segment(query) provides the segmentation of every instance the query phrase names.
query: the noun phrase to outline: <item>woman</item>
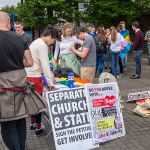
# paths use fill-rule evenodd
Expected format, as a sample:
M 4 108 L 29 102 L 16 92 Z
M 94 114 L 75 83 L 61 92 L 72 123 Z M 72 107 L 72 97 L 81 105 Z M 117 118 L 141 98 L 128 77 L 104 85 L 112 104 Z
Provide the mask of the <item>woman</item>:
M 45 30 L 44 30 L 41 38 L 39 38 L 31 43 L 30 48 L 31 53 L 33 58 L 34 64 L 32 67 L 26 68 L 27 76 L 28 77 L 27 80 L 34 83 L 35 85 L 35 86 L 34 90 L 41 95 L 43 90 L 43 85 L 41 75 L 42 77 L 41 72 L 43 72 L 49 86 L 49 90 L 54 90 L 55 88 L 53 81 L 52 76 L 50 72 L 49 62 L 48 55 L 49 47 L 47 47 L 51 44 L 54 44 L 55 41 L 61 39 L 61 37 L 59 33 L 55 28 L 48 26 L 47 26 Z M 45 131 L 45 127 L 41 124 L 41 113 L 38 114 L 33 116 L 30 116 L 30 131 L 35 131 L 35 135 L 38 136 L 39 136 Z
M 110 52 L 111 62 L 111 66 L 112 76 L 113 74 L 116 78 L 120 78 L 120 72 L 119 57 L 121 47 L 121 43 L 124 39 L 122 35 L 119 33 L 118 32 L 116 28 L 117 27 L 112 26 L 110 29 L 110 35 L 111 33 L 110 40 L 111 43 L 110 48 Z
M 96 63 L 96 75 L 99 76 L 100 76 L 100 75 L 102 72 L 104 67 L 104 63 L 107 55 L 106 43 L 106 39 L 105 32 L 102 27 L 98 27 L 96 31 L 96 35 L 97 34 L 95 38 L 95 42 L 97 43 L 98 41 L 103 42 L 104 50 L 105 51 L 98 51 L 98 47 L 96 45 L 97 54 L 96 52 L 97 57 L 96 60 L 97 58 Z
M 73 35 L 72 31 L 73 29 L 72 24 L 68 22 L 67 22 L 63 25 L 62 32 L 62 40 L 60 41 L 56 41 L 54 57 L 57 61 L 57 58 L 60 51 L 60 67 L 62 68 L 67 67 L 72 68 L 75 73 L 80 76 L 80 71 L 81 65 L 76 56 L 75 53 L 73 53 L 70 49 L 71 46 L 77 44 L 83 45 L 83 41 L 82 41 L 78 39 L 74 36 Z

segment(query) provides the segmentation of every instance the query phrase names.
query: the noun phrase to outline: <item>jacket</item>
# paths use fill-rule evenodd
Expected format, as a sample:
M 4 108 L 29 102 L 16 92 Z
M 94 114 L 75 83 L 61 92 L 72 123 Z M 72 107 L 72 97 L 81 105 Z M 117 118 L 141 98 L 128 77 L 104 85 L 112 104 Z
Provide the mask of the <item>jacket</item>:
M 41 95 L 40 95 L 34 91 L 34 84 L 26 80 L 27 77 L 25 69 L 21 69 L 17 70 L 0 73 L 0 122 L 10 121 L 15 120 L 21 119 L 26 117 L 29 115 L 34 115 L 44 111 L 47 110 L 47 104 Z

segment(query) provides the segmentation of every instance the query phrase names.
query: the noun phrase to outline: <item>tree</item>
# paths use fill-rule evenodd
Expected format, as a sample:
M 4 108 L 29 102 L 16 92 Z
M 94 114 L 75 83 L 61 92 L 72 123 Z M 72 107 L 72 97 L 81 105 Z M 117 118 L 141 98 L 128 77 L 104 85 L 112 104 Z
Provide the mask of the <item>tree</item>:
M 2 6 L 1 11 L 4 11 L 11 14 L 14 13 L 15 15 L 16 11 L 16 7 L 12 5 L 12 6 L 7 5 L 3 7 Z
M 54 24 L 58 22 L 63 22 L 67 21 L 72 22 L 80 20 L 82 16 L 81 12 L 78 10 L 77 5 L 78 3 L 84 1 L 82 0 L 71 0 L 73 1 L 67 0 L 29 0 L 25 0 L 24 3 L 19 3 L 18 6 L 17 11 L 19 15 L 18 18 L 20 18 L 24 23 L 24 25 L 29 26 L 42 26 L 48 24 Z
M 126 1 L 126 0 L 107 0 L 91 0 L 89 4 L 85 4 L 84 20 L 87 22 L 89 22 L 95 24 L 95 25 L 104 24 L 108 26 L 114 25 L 116 26 L 121 20 L 125 21 L 127 25 L 131 24 L 132 21 L 139 16 L 140 16 L 141 12 L 140 13 L 141 8 L 140 6 L 130 0 Z

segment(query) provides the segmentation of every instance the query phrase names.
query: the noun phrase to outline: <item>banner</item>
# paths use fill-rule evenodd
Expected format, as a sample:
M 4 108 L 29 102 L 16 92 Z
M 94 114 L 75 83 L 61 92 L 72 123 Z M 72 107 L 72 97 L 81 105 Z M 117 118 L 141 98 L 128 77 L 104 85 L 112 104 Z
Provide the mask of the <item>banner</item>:
M 90 125 L 89 114 L 87 107 L 86 99 L 85 96 L 85 92 L 83 88 L 78 88 L 76 89 L 72 89 L 60 91 L 48 92 L 46 94 L 49 107 L 49 109 L 51 120 L 53 131 L 53 135 L 55 140 L 56 150 L 87 150 L 98 147 L 100 145 L 93 145 L 91 127 Z
M 119 104 L 118 87 L 116 82 L 112 83 L 96 84 L 89 85 L 85 85 L 85 90 L 89 112 L 90 112 L 90 120 L 92 131 L 93 139 L 93 144 L 105 142 L 125 135 L 125 132 L 123 120 L 122 113 L 119 106 L 121 106 Z

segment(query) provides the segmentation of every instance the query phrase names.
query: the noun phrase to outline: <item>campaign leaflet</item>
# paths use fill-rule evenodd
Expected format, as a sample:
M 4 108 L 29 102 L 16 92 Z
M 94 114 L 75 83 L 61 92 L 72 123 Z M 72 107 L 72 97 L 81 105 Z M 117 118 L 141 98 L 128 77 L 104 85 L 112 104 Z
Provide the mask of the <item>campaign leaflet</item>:
M 112 140 L 113 139 L 124 136 L 125 134 L 124 122 L 123 121 L 122 112 L 120 108 L 119 101 L 118 91 L 118 87 L 116 82 L 112 82 L 114 83 L 95 84 L 89 85 L 85 85 L 85 89 L 87 104 L 89 110 L 90 116 L 89 114 L 92 130 L 93 142 L 94 144 L 99 143 L 101 143 Z

